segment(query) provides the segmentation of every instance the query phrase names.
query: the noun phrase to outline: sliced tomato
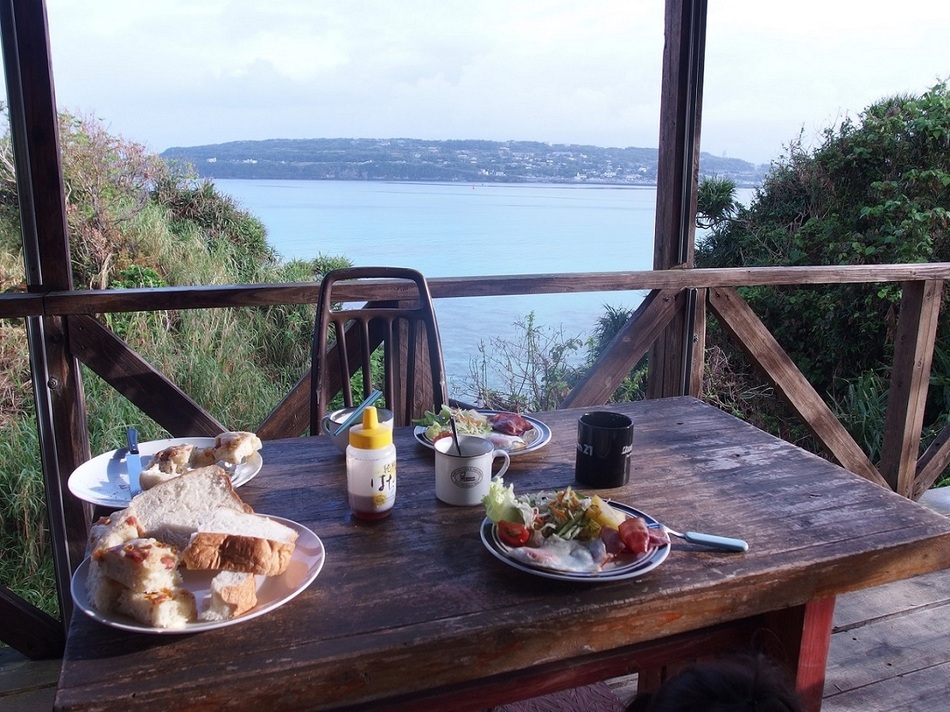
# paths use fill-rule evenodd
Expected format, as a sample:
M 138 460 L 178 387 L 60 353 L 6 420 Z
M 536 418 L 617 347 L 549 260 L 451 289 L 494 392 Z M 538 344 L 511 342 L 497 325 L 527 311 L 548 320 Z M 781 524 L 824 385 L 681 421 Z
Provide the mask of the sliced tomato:
M 527 543 L 531 534 L 527 527 L 519 522 L 514 522 L 502 520 L 497 525 L 498 536 L 502 543 L 511 547 L 521 547 Z

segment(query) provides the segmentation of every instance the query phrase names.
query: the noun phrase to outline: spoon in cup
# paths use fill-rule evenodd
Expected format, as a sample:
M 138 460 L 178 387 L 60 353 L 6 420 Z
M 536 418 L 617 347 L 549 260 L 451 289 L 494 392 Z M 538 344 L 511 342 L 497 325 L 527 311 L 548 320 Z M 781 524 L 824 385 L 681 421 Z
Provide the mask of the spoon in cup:
M 456 425 L 455 418 L 450 416 L 450 421 L 452 433 L 453 440 L 458 456 L 460 457 L 462 456 L 457 428 Z

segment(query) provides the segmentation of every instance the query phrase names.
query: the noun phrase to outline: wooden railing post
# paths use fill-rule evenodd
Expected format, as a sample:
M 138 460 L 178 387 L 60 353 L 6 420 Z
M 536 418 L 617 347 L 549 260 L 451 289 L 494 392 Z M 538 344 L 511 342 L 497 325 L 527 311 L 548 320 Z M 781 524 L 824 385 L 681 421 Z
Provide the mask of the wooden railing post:
M 892 489 L 906 497 L 914 497 L 918 455 L 939 315 L 943 295 L 942 280 L 907 282 L 903 284 L 900 312 L 895 338 L 894 353 L 884 430 L 880 471 Z
M 67 227 L 65 192 L 60 159 L 58 114 L 53 86 L 45 3 L 21 0 L 0 2 L 0 26 L 23 243 L 23 254 L 28 292 L 37 293 L 73 289 Z M 83 556 L 88 508 L 66 492 L 66 480 L 74 465 L 89 457 L 84 398 L 78 361 L 70 355 L 62 317 L 49 315 L 26 320 L 49 524 L 54 553 L 54 564 L 62 622 L 69 622 L 73 605 L 69 590 L 71 574 Z

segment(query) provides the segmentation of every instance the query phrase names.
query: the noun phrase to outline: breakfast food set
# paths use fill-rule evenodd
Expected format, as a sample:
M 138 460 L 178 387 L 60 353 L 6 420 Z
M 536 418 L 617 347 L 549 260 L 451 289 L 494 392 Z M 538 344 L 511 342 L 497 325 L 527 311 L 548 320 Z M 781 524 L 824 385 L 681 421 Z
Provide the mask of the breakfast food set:
M 257 576 L 279 576 L 286 570 L 294 551 L 298 532 L 282 523 L 257 514 L 239 497 L 225 468 L 240 463 L 261 448 L 260 440 L 252 433 L 222 433 L 209 449 L 180 444 L 155 454 L 141 476 L 143 490 L 125 508 L 100 519 L 90 529 L 88 541 L 90 556 L 85 588 L 90 605 L 103 614 L 121 613 L 144 625 L 159 628 L 181 628 L 194 621 L 222 621 L 235 618 L 257 606 Z M 183 585 L 181 569 L 214 572 L 207 600 L 197 601 L 193 593 Z

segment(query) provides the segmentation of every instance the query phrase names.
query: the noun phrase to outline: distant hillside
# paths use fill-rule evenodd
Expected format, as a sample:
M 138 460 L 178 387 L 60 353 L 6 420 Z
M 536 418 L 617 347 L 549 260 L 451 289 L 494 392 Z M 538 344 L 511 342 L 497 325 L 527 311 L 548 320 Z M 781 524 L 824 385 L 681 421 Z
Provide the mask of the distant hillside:
M 650 185 L 656 184 L 657 148 L 615 148 L 516 141 L 501 142 L 473 140 L 432 141 L 416 139 L 272 139 L 259 141 L 241 141 L 202 146 L 170 148 L 161 154 L 162 158 L 192 163 L 201 176 L 211 178 L 250 179 L 363 180 L 437 182 L 534 182 Z M 717 157 L 703 152 L 700 163 L 701 174 L 729 178 L 740 186 L 758 185 L 769 168 L 738 159 Z

